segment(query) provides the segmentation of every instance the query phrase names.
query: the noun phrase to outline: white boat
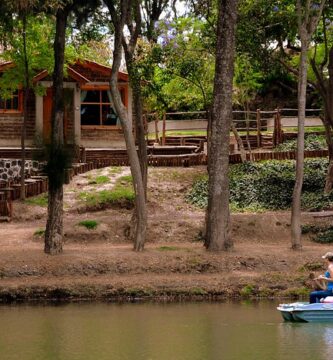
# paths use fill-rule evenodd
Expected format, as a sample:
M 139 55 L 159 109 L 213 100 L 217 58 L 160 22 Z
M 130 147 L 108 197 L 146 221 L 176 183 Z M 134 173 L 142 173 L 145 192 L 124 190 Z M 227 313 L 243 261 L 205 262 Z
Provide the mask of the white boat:
M 324 298 L 322 302 L 312 304 L 304 302 L 297 302 L 289 304 L 280 304 L 277 308 L 281 313 L 284 320 L 290 322 L 333 322 L 333 296 Z

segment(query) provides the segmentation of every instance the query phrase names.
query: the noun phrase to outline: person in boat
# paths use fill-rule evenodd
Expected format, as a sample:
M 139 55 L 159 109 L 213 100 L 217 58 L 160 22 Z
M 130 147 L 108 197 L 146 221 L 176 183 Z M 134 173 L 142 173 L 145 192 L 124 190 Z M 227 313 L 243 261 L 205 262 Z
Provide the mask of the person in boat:
M 320 302 L 321 299 L 326 297 L 329 296 L 333 296 L 333 252 L 327 252 L 326 254 L 321 257 L 327 261 L 327 270 L 324 275 L 320 275 L 319 277 L 314 279 L 317 285 L 321 290 L 314 291 L 310 293 L 310 303 L 315 303 Z

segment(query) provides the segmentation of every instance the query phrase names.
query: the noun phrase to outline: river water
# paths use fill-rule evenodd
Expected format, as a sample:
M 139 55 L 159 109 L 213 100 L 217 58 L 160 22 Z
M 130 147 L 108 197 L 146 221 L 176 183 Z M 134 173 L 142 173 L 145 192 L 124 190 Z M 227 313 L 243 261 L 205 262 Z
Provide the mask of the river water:
M 130 304 L 74 304 L 54 306 L 27 305 L 0 306 L 0 360 L 216 360 L 287 360 L 291 359 L 314 360 L 333 360 L 333 324 L 284 323 L 276 309 L 276 302 L 244 303 L 205 303 L 159 304 L 146 303 Z

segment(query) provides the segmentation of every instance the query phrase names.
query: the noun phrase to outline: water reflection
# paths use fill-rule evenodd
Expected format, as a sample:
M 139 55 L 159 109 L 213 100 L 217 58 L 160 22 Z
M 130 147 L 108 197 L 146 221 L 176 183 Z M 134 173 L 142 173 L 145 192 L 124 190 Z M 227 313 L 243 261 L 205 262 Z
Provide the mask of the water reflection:
M 238 360 L 242 359 L 253 360 L 277 360 L 282 359 L 325 360 L 332 359 L 333 343 L 333 324 L 284 324 L 275 308 L 277 304 L 270 302 L 260 303 L 166 304 L 89 304 L 57 306 L 0 306 L 0 359 L 7 360 L 119 360 Z
M 331 360 L 333 357 L 333 323 L 282 323 L 279 327 L 279 332 L 280 352 L 281 358 L 288 355 L 290 359 L 296 358 L 297 354 L 301 359 Z

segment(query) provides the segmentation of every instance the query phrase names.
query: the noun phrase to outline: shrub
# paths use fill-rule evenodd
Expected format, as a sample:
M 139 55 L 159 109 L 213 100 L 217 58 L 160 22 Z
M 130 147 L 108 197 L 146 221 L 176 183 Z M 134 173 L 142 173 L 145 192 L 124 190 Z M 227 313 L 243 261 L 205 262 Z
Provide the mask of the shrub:
M 85 220 L 78 223 L 79 226 L 83 226 L 90 230 L 93 230 L 97 228 L 98 224 L 98 222 L 94 220 Z
M 306 134 L 305 137 L 304 142 L 304 146 L 305 150 L 318 150 L 327 149 L 327 145 L 326 143 L 325 136 L 323 135 Z M 273 150 L 278 152 L 283 151 L 296 151 L 297 149 L 297 139 L 292 139 L 278 145 L 278 146 Z
M 45 235 L 45 229 L 40 228 L 38 229 L 34 232 L 34 236 L 37 237 L 41 237 Z
M 237 164 L 230 167 L 230 198 L 231 208 L 238 211 L 247 209 L 256 211 L 266 209 L 276 210 L 281 209 L 286 209 L 291 206 L 292 194 L 295 182 L 295 161 L 265 161 L 265 162 Z M 325 195 L 323 192 L 328 161 L 325 159 L 305 159 L 302 205 L 304 210 L 315 211 L 330 207 L 333 195 Z M 206 208 L 208 200 L 208 177 L 204 176 L 195 181 L 191 190 L 186 196 L 187 200 L 192 203 L 201 208 Z
M 325 193 L 316 193 L 306 192 L 302 194 L 301 203 L 302 209 L 305 210 L 312 212 L 319 211 L 325 209 L 330 208 L 331 204 L 330 195 L 326 195 Z
M 319 232 L 314 236 L 311 237 L 311 240 L 317 243 L 318 243 L 324 244 L 333 243 L 333 227 L 328 227 L 327 229 Z

